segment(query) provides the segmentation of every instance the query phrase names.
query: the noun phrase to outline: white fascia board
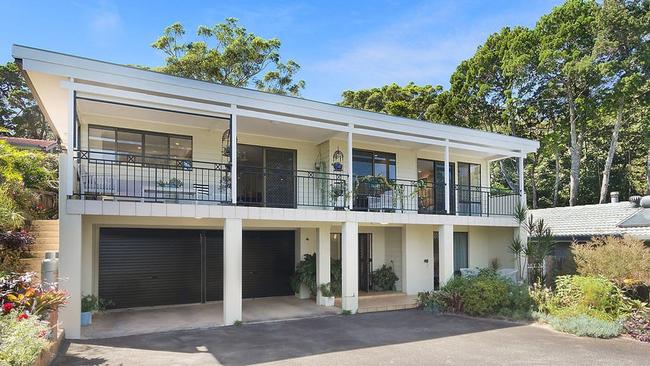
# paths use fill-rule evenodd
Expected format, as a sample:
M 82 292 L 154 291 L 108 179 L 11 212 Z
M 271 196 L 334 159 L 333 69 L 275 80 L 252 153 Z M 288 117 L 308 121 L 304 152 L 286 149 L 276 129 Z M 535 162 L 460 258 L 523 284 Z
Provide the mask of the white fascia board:
M 128 104 L 131 101 L 136 101 L 140 103 L 149 103 L 149 106 L 155 106 L 183 112 L 203 112 L 214 113 L 215 117 L 226 118 L 233 112 L 232 108 L 211 104 L 153 95 L 137 92 L 120 90 L 106 87 L 79 83 L 74 83 L 67 81 L 61 81 L 61 87 L 78 91 L 78 92 L 87 93 L 89 97 L 95 96 L 101 98 L 109 97 L 109 101 L 119 102 Z
M 244 109 L 235 109 L 212 104 L 185 100 L 111 88 L 108 87 L 62 81 L 60 86 L 81 92 L 80 96 L 87 96 L 95 99 L 125 103 L 136 101 L 141 104 L 145 104 L 149 106 L 187 112 L 216 113 L 215 117 L 225 116 L 234 113 L 239 115 L 304 126 L 343 132 L 347 132 L 350 127 L 337 124 L 317 121 Z M 355 126 L 352 130 L 354 134 L 420 143 L 427 145 L 447 146 L 495 154 L 502 154 L 510 156 L 519 154 L 519 152 L 510 150 L 483 146 L 469 145 L 431 138 L 420 137 L 397 133 L 359 128 Z
M 453 140 L 459 143 L 475 144 L 490 146 L 508 146 L 509 149 L 527 153 L 536 151 L 540 144 L 536 141 L 453 126 L 425 122 L 354 109 L 293 97 L 276 95 L 248 89 L 231 87 L 202 81 L 177 77 L 131 67 L 20 46 L 13 46 L 13 58 L 22 59 L 25 69 L 130 88 L 141 89 L 211 101 L 216 100 L 222 103 L 308 117 L 350 123 L 360 126 L 421 135 Z

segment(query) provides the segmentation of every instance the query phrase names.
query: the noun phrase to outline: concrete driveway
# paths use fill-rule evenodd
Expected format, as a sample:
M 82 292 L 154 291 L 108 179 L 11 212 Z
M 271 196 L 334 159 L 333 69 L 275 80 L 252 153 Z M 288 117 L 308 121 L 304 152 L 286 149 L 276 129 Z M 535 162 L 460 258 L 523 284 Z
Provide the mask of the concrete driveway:
M 76 341 L 64 344 L 63 353 L 54 363 L 58 365 L 244 365 L 263 363 L 307 365 L 362 365 L 403 364 L 514 365 L 526 364 L 541 365 L 647 365 L 650 361 L 650 345 L 628 339 L 603 340 L 577 337 L 556 332 L 539 326 L 521 325 L 498 321 L 434 315 L 418 310 L 408 310 L 347 316 L 341 315 L 327 317 L 197 330 L 172 332 L 89 341 Z

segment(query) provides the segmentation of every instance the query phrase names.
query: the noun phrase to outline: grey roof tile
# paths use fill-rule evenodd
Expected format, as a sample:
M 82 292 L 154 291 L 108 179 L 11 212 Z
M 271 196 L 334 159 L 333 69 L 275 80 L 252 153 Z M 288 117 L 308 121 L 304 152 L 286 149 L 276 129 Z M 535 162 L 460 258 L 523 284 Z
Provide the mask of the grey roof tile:
M 650 240 L 650 226 L 646 225 L 631 227 L 622 227 L 618 225 L 635 214 L 649 209 L 645 209 L 634 206 L 629 202 L 614 203 L 566 207 L 549 208 L 545 209 L 530 210 L 529 213 L 536 219 L 543 219 L 551 229 L 555 236 L 569 237 L 586 236 L 611 235 L 630 235 L 638 237 L 644 240 Z

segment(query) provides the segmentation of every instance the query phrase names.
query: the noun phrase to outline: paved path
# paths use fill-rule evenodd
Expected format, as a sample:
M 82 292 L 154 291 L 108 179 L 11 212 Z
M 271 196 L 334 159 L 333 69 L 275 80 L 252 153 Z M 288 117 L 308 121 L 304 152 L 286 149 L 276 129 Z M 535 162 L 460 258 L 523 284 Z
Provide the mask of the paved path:
M 610 340 L 582 338 L 560 333 L 538 326 L 520 325 L 498 321 L 434 315 L 418 310 L 401 311 L 318 318 L 217 328 L 205 330 L 181 331 L 89 341 L 76 341 L 66 344 L 55 365 L 244 365 L 262 363 L 302 365 L 381 365 L 385 364 L 408 365 L 442 364 L 459 365 L 650 365 L 650 344 L 622 338 Z

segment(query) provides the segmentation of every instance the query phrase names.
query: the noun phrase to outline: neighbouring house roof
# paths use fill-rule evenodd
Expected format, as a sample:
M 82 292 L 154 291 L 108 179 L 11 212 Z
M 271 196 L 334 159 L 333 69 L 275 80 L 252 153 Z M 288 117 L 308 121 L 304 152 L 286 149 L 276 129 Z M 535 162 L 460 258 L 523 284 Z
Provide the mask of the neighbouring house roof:
M 586 238 L 605 235 L 630 235 L 643 240 L 650 240 L 650 208 L 644 208 L 636 206 L 629 202 L 614 203 L 552 208 L 532 210 L 528 212 L 536 219 L 543 219 L 548 225 L 556 238 L 565 238 L 570 240 L 576 238 Z
M 57 141 L 24 138 L 5 136 L 0 136 L 0 140 L 4 140 L 11 145 L 19 148 L 30 149 L 34 149 L 43 151 L 48 152 L 54 149 L 57 145 Z

